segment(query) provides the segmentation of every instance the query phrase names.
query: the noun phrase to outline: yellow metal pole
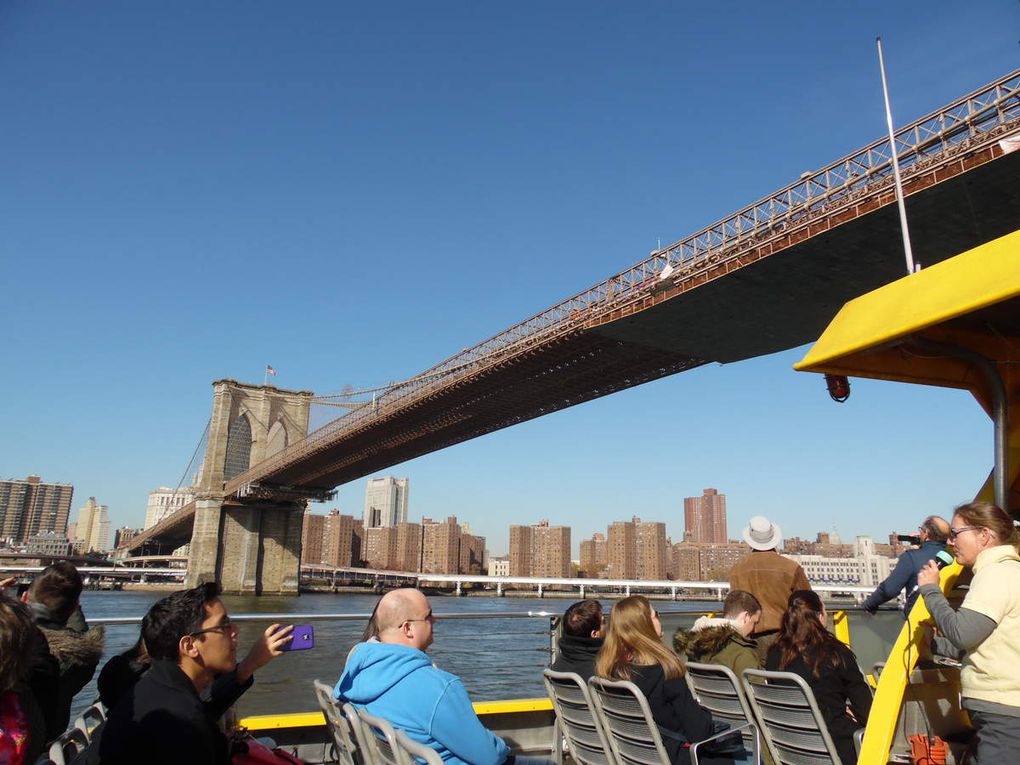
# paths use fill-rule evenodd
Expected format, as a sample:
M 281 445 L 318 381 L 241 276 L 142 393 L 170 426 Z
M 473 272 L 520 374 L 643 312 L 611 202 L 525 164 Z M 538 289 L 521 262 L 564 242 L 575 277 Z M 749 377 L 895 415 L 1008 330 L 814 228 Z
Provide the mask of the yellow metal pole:
M 833 632 L 837 639 L 845 645 L 851 647 L 850 633 L 849 628 L 849 622 L 846 611 L 840 611 L 832 612 L 833 628 Z

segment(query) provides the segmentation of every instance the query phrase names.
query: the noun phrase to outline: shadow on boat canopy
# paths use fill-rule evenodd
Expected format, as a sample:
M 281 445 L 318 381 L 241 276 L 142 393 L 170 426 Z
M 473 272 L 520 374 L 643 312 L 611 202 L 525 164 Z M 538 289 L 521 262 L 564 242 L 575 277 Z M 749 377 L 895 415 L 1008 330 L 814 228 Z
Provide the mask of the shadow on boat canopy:
M 851 300 L 842 308 L 796 369 L 839 376 L 872 378 L 969 390 L 994 421 L 994 468 L 976 496 L 1010 510 L 1017 507 L 1017 467 L 1020 463 L 1020 420 L 1008 416 L 1020 397 L 1020 377 L 1016 365 L 1020 352 L 1020 230 Z M 917 669 L 919 660 L 929 656 L 923 624 L 930 616 L 922 597 L 918 599 L 892 648 L 879 680 L 860 755 L 860 763 L 887 763 L 891 754 L 908 750 L 905 734 L 935 734 L 951 741 L 965 738 L 970 727 L 960 707 L 959 669 L 952 667 Z M 952 603 L 969 575 L 956 563 L 942 570 L 941 587 Z

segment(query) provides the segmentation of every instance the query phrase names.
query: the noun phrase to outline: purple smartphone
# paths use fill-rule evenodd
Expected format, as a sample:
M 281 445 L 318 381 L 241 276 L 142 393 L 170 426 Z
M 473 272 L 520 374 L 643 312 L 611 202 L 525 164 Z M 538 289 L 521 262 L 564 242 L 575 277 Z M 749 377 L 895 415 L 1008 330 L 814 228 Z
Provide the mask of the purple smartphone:
M 293 639 L 280 649 L 284 651 L 297 651 L 310 649 L 314 647 L 314 633 L 312 625 L 295 625 L 291 634 Z

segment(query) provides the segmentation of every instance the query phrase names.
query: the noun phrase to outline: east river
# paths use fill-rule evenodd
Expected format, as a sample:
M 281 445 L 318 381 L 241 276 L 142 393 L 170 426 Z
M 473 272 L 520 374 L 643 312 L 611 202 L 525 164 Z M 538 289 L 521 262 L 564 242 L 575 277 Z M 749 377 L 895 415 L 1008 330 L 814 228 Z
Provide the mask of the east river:
M 460 676 L 474 701 L 546 696 L 540 673 L 550 660 L 550 618 L 442 619 L 444 615 L 546 612 L 559 614 L 572 602 L 568 599 L 475 597 L 433 597 L 430 604 L 439 620 L 430 654 L 437 666 Z M 359 639 L 378 597 L 366 594 L 306 594 L 296 598 L 250 597 L 224 597 L 230 614 L 365 614 L 359 621 L 313 621 L 316 648 L 279 657 L 257 673 L 255 685 L 238 701 L 239 716 L 316 710 L 312 679 L 335 684 L 349 650 Z M 82 605 L 86 618 L 141 617 L 165 592 L 89 592 L 82 594 Z M 139 636 L 139 625 L 106 625 L 105 655 L 99 668 L 108 658 L 131 647 Z M 246 622 L 239 624 L 238 658 L 243 658 L 255 638 L 271 622 Z M 74 716 L 97 697 L 95 678 L 76 698 L 72 712 Z M 660 603 L 661 612 L 698 609 L 699 603 Z M 663 618 L 667 636 L 672 633 L 669 619 Z

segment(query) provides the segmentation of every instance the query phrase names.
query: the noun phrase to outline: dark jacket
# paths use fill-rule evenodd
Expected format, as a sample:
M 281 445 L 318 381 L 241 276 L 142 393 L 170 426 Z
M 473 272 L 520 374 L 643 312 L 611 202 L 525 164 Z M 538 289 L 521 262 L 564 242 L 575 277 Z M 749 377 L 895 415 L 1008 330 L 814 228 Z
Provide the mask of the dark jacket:
M 916 590 L 918 572 L 940 552 L 947 548 L 943 542 L 929 540 L 923 543 L 919 548 L 906 551 L 900 557 L 894 569 L 889 575 L 864 602 L 864 608 L 873 613 L 882 604 L 898 596 L 901 591 L 905 589 L 907 594 L 905 613 L 909 613 L 920 594 Z
M 42 719 L 46 741 L 52 740 L 64 732 L 66 725 L 61 725 L 60 700 L 60 667 L 58 661 L 50 652 L 47 640 L 42 631 L 37 628 L 30 640 L 28 667 L 25 680 L 26 685 L 34 697 Z
M 150 662 L 147 657 L 143 659 L 137 658 L 135 648 L 130 651 L 114 656 L 102 667 L 97 680 L 97 687 L 100 699 L 107 709 L 113 709 L 122 697 L 135 686 L 145 671 L 149 670 Z
M 779 667 L 781 654 L 778 645 L 769 650 L 766 660 L 766 670 L 792 672 L 802 677 L 812 689 L 817 704 L 844 765 L 853 765 L 857 760 L 853 740 L 853 731 L 866 725 L 872 702 L 872 693 L 863 676 L 852 651 L 841 644 L 838 650 L 839 664 L 823 663 L 817 677 L 803 656 L 799 654 L 790 665 L 784 668 Z M 847 714 L 848 701 L 856 721 Z
M 749 637 L 745 637 L 735 630 L 727 620 L 702 617 L 695 624 L 693 630 L 677 630 L 673 637 L 674 650 L 694 662 L 723 665 L 733 671 L 739 680 L 744 669 L 760 669 L 760 663 L 756 641 Z
M 112 711 L 96 742 L 90 747 L 87 765 L 133 765 L 142 762 L 152 765 L 230 765 L 229 741 L 217 726 L 217 720 L 252 683 L 252 678 L 243 687 L 237 684 L 235 672 L 228 673 L 216 679 L 212 686 L 209 700 L 204 703 L 190 679 L 174 661 L 156 660 L 138 682 L 120 701 Z
M 584 681 L 595 674 L 595 663 L 596 657 L 603 644 L 602 638 L 580 637 L 562 634 L 558 642 L 558 656 L 551 666 L 552 670 L 558 672 L 572 672 L 578 674 Z
M 653 718 L 660 727 L 679 734 L 689 742 L 701 741 L 713 734 L 713 724 L 711 713 L 696 702 L 685 678 L 667 679 L 661 664 L 649 665 L 631 665 L 631 680 L 646 696 Z M 681 741 L 663 735 L 663 742 L 673 763 L 688 763 L 687 750 L 682 748 Z
M 56 660 L 59 666 L 59 687 L 55 719 L 51 720 L 58 727 L 57 736 L 69 726 L 71 705 L 76 694 L 90 682 L 103 653 L 104 627 L 87 628 L 83 619 L 79 622 L 62 622 L 54 618 L 47 607 L 37 603 L 30 603 L 29 606 L 38 627 L 46 639 L 50 653 Z M 75 629 L 79 624 L 83 629 Z

